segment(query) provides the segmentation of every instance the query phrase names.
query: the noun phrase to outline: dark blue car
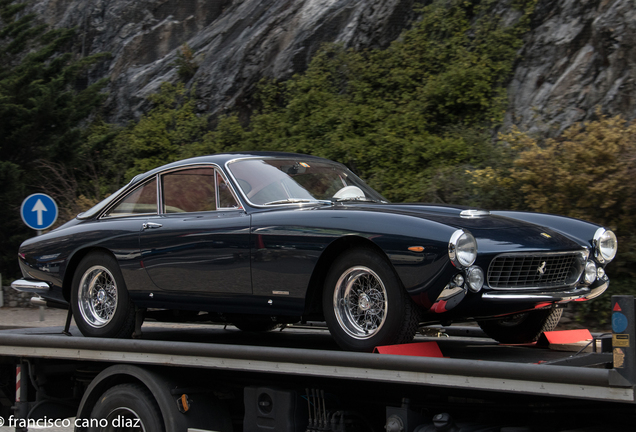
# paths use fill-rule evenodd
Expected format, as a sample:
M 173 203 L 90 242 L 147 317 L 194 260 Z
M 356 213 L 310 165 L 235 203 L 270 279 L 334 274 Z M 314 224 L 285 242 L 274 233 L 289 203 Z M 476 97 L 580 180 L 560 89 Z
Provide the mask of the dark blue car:
M 69 306 L 83 335 L 97 337 L 129 337 L 134 330 L 136 310 L 164 320 L 193 320 L 231 323 L 245 331 L 266 331 L 282 323 L 325 320 L 335 340 L 346 350 L 371 351 L 375 346 L 410 342 L 420 325 L 476 320 L 488 335 L 502 342 L 519 343 L 536 340 L 541 333 L 556 326 L 565 303 L 591 299 L 606 291 L 609 281 L 603 268 L 615 257 L 617 242 L 613 232 L 595 224 L 554 215 L 504 211 L 488 211 L 452 206 L 390 203 L 341 164 L 312 156 L 280 153 L 245 152 L 204 156 L 172 163 L 135 177 L 127 186 L 59 228 L 23 243 L 18 254 L 24 278 L 13 283 L 15 289 L 34 292 L 50 304 Z

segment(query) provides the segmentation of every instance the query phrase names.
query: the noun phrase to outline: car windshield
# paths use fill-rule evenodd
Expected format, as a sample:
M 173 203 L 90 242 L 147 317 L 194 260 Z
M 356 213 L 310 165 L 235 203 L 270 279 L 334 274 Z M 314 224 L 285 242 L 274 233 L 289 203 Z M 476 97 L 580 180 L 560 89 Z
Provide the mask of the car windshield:
M 254 159 L 250 158 L 233 161 L 228 164 L 228 168 L 248 201 L 255 205 L 275 205 L 292 203 L 315 202 L 326 200 L 330 203 L 334 201 L 362 201 L 387 202 L 384 198 L 342 165 L 325 161 L 307 160 L 291 158 L 272 158 Z

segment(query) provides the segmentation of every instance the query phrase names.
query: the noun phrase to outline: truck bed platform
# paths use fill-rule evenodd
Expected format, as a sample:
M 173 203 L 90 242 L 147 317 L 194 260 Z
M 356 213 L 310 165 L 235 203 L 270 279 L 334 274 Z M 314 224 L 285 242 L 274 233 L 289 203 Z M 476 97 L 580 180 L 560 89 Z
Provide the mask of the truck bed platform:
M 571 359 L 585 355 L 530 346 L 513 346 L 501 345 L 485 336 L 475 327 L 450 327 L 438 337 L 418 336 L 413 342 L 436 342 L 444 357 L 438 358 L 380 354 L 341 352 L 327 331 L 319 329 L 293 328 L 265 333 L 251 333 L 216 325 L 154 325 L 144 329 L 142 339 L 126 340 L 84 338 L 72 327 L 72 336 L 63 335 L 61 327 L 0 330 L 0 356 L 27 358 L 45 358 L 84 361 L 198 368 L 246 373 L 284 374 L 290 376 L 321 377 L 331 379 L 360 380 L 420 386 L 524 394 L 630 403 L 635 402 L 634 387 L 610 385 L 613 370 L 605 368 L 602 361 L 608 354 L 596 356 L 601 358 L 594 367 L 587 367 L 546 364 Z

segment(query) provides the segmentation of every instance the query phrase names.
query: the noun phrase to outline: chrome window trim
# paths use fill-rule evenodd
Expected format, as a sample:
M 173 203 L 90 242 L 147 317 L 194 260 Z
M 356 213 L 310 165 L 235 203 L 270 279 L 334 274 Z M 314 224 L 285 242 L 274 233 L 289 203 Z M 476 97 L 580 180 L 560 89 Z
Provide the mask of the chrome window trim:
M 157 180 L 157 189 L 159 189 L 158 183 L 158 173 L 153 176 L 149 177 L 142 183 L 136 185 L 128 190 L 122 192 L 122 195 L 119 199 L 115 200 L 104 209 L 96 219 L 100 220 L 104 220 L 119 219 L 128 217 L 149 216 L 153 216 L 157 215 L 159 209 L 157 204 L 157 212 L 153 213 L 142 213 L 130 214 L 111 216 L 106 216 L 106 214 L 128 197 L 128 196 L 139 188 L 143 187 L 154 180 Z M 159 200 L 159 194 L 157 197 L 157 203 Z M 159 193 L 159 190 L 156 191 Z
M 217 195 L 217 210 L 227 211 L 230 210 L 244 210 L 243 206 L 236 193 L 232 184 L 228 179 L 226 175 L 220 166 L 215 166 L 216 171 L 220 174 L 224 181 L 227 186 L 228 186 L 233 198 L 239 207 L 220 207 L 220 197 L 219 190 L 217 182 L 217 178 L 215 175 L 215 183 Z
M 206 167 L 211 167 L 220 173 L 229 187 L 234 199 L 242 207 L 236 208 L 232 207 L 228 208 L 219 208 L 209 211 L 244 211 L 244 207 L 239 198 L 232 183 L 228 181 L 224 171 L 218 164 L 210 162 L 199 162 L 197 163 L 187 164 L 157 173 L 153 176 L 148 177 L 143 183 L 138 184 L 131 188 L 122 192 L 122 196 L 106 207 L 97 218 L 99 220 L 104 220 L 117 219 L 129 217 L 167 215 L 161 211 L 163 204 L 163 197 L 162 182 L 160 177 L 166 174 L 185 169 L 199 168 Z M 157 181 L 157 213 L 143 213 L 128 215 L 106 217 L 105 215 L 113 208 L 139 187 L 142 187 L 153 180 Z M 201 212 L 189 212 L 192 213 L 203 213 Z
M 220 203 L 219 188 L 217 178 L 218 180 L 218 171 L 215 167 L 214 174 L 214 180 L 215 200 L 215 205 L 216 209 L 220 209 Z
M 483 286 L 495 291 L 523 291 L 540 290 L 544 291 L 548 290 L 559 290 L 576 286 L 579 284 L 583 270 L 575 282 L 570 284 L 557 286 L 553 288 L 549 288 L 544 286 L 524 287 L 502 288 L 496 287 L 498 288 L 491 287 L 489 283 L 489 277 L 492 265 L 492 264 L 497 258 L 506 257 L 530 257 L 547 256 L 570 255 L 581 254 L 586 262 L 589 258 L 590 252 L 588 248 L 585 248 L 573 251 L 551 252 L 532 252 L 528 253 L 518 252 L 510 252 L 496 255 L 490 262 L 488 266 L 488 270 L 486 274 L 486 280 Z M 584 261 L 583 266 L 586 265 Z
M 163 191 L 163 183 L 161 177 L 162 176 L 158 173 L 156 174 L 157 180 L 157 215 L 161 216 L 163 214 L 162 210 L 164 206 Z
M 215 184 L 216 206 L 218 207 L 214 210 L 209 210 L 193 212 L 176 213 L 179 214 L 183 214 L 204 213 L 218 211 L 230 211 L 234 210 L 245 211 L 240 200 L 239 200 L 232 184 L 228 180 L 220 166 L 215 163 L 209 162 L 202 163 L 198 163 L 185 165 L 179 167 L 175 167 L 169 170 L 157 173 L 158 179 L 158 188 L 161 188 L 161 193 L 158 197 L 158 215 L 172 215 L 175 213 L 167 213 L 163 212 L 163 183 L 161 177 L 175 172 L 189 169 L 206 168 L 213 168 L 215 172 L 214 180 Z M 226 207 L 220 208 L 219 203 L 218 184 L 217 186 L 216 172 L 220 173 L 224 180 L 229 187 L 233 197 L 237 204 L 242 207 Z

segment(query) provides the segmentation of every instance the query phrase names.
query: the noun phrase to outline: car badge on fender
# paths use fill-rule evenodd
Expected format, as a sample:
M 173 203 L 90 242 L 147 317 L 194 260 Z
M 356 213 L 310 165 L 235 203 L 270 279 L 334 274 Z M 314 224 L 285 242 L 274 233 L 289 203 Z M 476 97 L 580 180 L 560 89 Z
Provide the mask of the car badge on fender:
M 548 239 L 552 237 L 548 234 L 546 233 L 541 233 L 541 237 L 542 236 Z

